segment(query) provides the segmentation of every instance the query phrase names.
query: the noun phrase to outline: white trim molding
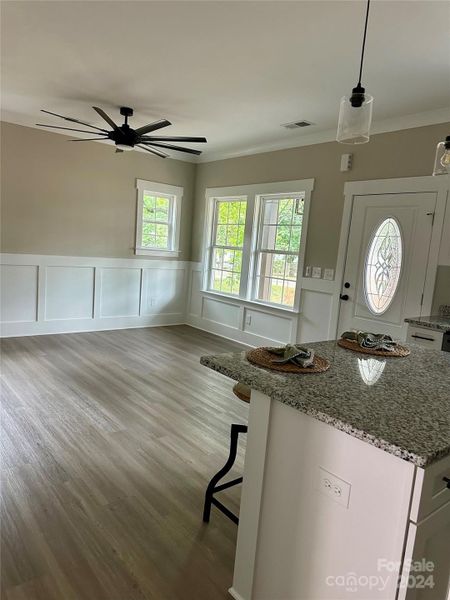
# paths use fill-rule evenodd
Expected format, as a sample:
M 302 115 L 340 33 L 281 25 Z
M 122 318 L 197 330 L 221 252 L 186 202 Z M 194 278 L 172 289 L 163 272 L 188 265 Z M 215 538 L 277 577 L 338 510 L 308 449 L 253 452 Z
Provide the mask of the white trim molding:
M 339 297 L 342 289 L 347 251 L 353 207 L 356 196 L 411 193 L 432 192 L 436 193 L 436 204 L 424 291 L 422 310 L 424 315 L 431 313 L 434 288 L 441 244 L 443 238 L 444 218 L 449 190 L 449 176 L 425 176 L 423 177 L 399 178 L 375 180 L 347 182 L 344 187 L 344 194 L 345 198 L 337 260 L 333 306 L 330 326 L 335 338 L 339 335 L 338 326 L 340 301 Z
M 335 334 L 331 327 L 331 320 L 335 283 L 332 281 L 304 278 L 299 278 L 300 296 L 300 307 L 297 312 L 283 307 L 276 307 L 210 292 L 202 292 L 202 263 L 191 263 L 187 296 L 186 323 L 192 326 L 250 346 L 271 345 L 290 343 L 319 341 L 333 339 Z
M 181 208 L 184 190 L 182 187 L 139 179 L 136 180 L 137 197 L 136 226 L 135 254 L 162 258 L 171 257 L 178 257 L 180 254 L 179 248 L 180 238 L 181 214 Z M 166 249 L 150 248 L 141 246 L 143 225 L 144 195 L 144 191 L 160 194 L 168 198 L 170 203 L 169 214 L 169 221 L 168 225 L 169 229 L 168 238 L 170 247 Z
M 270 196 L 278 196 L 284 194 L 291 196 L 299 195 L 304 202 L 302 229 L 300 242 L 296 290 L 294 304 L 292 308 L 294 312 L 298 311 L 300 300 L 300 281 L 303 271 L 311 197 L 314 186 L 314 179 L 305 179 L 225 187 L 207 188 L 205 192 L 205 215 L 202 245 L 202 262 L 203 266 L 202 289 L 204 293 L 215 292 L 209 288 L 214 231 L 215 202 L 220 199 L 230 199 L 245 200 L 247 204 L 244 239 L 242 251 L 243 259 L 240 290 L 239 296 L 223 294 L 231 299 L 237 299 L 243 302 L 254 302 L 267 307 L 292 309 L 286 306 L 266 303 L 255 298 L 256 256 L 260 226 L 260 217 L 261 199 Z
M 6 337 L 155 326 L 185 323 L 186 290 L 188 281 L 189 263 L 168 260 L 122 259 L 94 257 L 80 257 L 16 254 L 1 254 L 0 258 L 1 284 L 1 336 Z

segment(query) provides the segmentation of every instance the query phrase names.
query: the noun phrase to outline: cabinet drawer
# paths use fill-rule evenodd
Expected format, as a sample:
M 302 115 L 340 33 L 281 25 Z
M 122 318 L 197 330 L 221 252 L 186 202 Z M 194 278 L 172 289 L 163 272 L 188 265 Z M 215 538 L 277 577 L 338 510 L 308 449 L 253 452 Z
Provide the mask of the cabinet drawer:
M 407 342 L 413 343 L 432 349 L 441 350 L 442 347 L 443 333 L 439 331 L 435 331 L 431 329 L 418 327 L 409 325 L 407 335 Z
M 418 523 L 440 507 L 450 501 L 450 489 L 447 488 L 447 484 L 443 477 L 450 478 L 450 455 L 424 469 L 417 468 L 412 501 L 410 518 L 413 522 Z
M 402 600 L 450 600 L 449 576 L 450 558 L 450 502 L 429 516 L 418 525 L 410 523 L 407 536 L 405 550 L 405 559 L 402 570 L 402 578 L 397 599 Z M 411 569 L 411 561 L 416 564 L 422 561 L 423 566 L 426 562 L 429 566 L 421 570 Z

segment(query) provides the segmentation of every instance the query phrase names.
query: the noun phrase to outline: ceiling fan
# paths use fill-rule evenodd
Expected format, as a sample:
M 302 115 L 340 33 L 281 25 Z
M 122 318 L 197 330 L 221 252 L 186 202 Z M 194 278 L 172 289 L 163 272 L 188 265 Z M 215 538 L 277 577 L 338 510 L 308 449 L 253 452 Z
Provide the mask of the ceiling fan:
M 167 153 L 159 149 L 172 150 L 197 155 L 201 154 L 200 150 L 193 149 L 171 144 L 166 142 L 183 142 L 204 143 L 208 142 L 205 137 L 147 135 L 172 124 L 168 120 L 162 119 L 137 129 L 132 129 L 128 124 L 128 118 L 133 116 L 133 109 L 128 107 L 120 107 L 120 114 L 125 117 L 124 125 L 118 126 L 100 107 L 92 107 L 113 130 L 109 131 L 74 118 L 64 116 L 45 110 L 40 111 L 74 123 L 92 128 L 94 131 L 42 124 L 36 124 L 37 126 L 53 128 L 92 134 L 99 137 L 92 138 L 69 140 L 76 142 L 98 140 L 110 140 L 114 142 L 116 147 L 116 153 L 131 150 L 138 147 L 162 158 L 169 157 Z

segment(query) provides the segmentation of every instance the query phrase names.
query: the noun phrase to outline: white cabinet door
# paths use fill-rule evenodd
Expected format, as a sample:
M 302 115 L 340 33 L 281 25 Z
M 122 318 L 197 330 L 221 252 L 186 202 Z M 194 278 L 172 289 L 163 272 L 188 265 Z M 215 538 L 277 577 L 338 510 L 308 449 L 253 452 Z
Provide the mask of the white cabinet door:
M 405 556 L 405 567 L 403 572 L 399 600 L 450 600 L 450 501 L 417 525 L 410 523 Z M 418 569 L 413 567 L 417 567 L 419 561 L 423 561 L 425 568 Z M 412 560 L 412 566 L 408 567 L 408 559 Z

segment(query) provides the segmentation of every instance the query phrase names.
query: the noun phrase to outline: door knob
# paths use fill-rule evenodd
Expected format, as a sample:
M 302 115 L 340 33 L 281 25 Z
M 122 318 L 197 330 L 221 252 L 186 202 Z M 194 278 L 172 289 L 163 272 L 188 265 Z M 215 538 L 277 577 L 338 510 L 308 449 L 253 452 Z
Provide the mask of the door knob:
M 344 301 L 348 301 L 349 299 L 349 295 L 347 294 L 340 294 L 340 299 Z

